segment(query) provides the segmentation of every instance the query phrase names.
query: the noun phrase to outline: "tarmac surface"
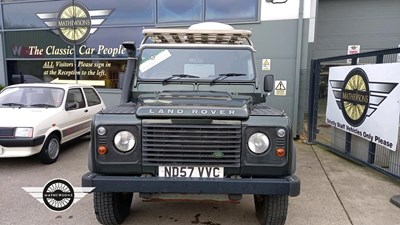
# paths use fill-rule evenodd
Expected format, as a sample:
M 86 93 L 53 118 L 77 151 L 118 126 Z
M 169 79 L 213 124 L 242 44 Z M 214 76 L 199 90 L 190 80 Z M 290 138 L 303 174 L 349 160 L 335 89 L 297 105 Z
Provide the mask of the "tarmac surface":
M 316 145 L 304 144 L 300 139 L 295 142 L 297 149 L 297 169 L 296 174 L 301 180 L 301 195 L 289 199 L 289 207 L 286 225 L 374 225 L 378 224 L 389 225 L 400 224 L 400 208 L 390 202 L 391 198 L 396 195 L 400 195 L 400 182 L 367 167 L 361 166 L 338 156 Z M 0 225 L 49 224 L 98 224 L 93 211 L 93 197 L 90 193 L 65 212 L 52 212 L 23 190 L 22 187 L 43 187 L 50 179 L 61 178 L 68 180 L 75 187 L 81 187 L 80 178 L 87 170 L 87 151 L 90 139 L 86 137 L 78 141 L 64 146 L 58 162 L 51 165 L 41 165 L 35 157 L 8 159 L 0 159 Z M 199 202 L 144 202 L 135 195 L 130 215 L 123 224 L 170 225 L 190 225 L 194 224 L 219 225 L 243 225 L 258 224 L 255 217 L 253 199 L 252 195 L 245 195 L 239 204 Z

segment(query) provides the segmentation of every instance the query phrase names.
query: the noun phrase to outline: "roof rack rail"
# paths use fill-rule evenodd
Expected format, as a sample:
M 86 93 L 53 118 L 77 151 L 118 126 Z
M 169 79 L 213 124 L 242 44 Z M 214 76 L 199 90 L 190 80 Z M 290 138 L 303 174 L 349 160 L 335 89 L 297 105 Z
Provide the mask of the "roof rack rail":
M 249 30 L 233 30 L 211 29 L 207 30 L 187 29 L 144 29 L 142 33 L 143 33 L 144 37 L 142 44 L 144 44 L 149 37 L 154 43 L 166 43 L 193 44 L 197 43 L 210 44 L 227 44 L 240 45 L 247 41 L 252 47 L 253 45 L 250 39 L 252 32 Z

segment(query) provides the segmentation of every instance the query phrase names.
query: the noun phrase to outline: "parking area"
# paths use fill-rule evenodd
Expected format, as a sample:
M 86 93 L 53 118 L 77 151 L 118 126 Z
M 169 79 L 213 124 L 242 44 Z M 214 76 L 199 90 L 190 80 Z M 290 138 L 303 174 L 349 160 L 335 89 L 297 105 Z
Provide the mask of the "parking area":
M 301 180 L 301 193 L 298 197 L 290 198 L 287 225 L 316 225 L 335 224 L 339 225 L 400 224 L 400 209 L 388 201 L 393 195 L 400 195 L 400 183 L 366 167 L 361 166 L 340 157 L 316 145 L 305 145 L 301 140 L 297 140 L 297 170 L 296 174 Z M 75 187 L 79 187 L 81 183 L 81 177 L 87 170 L 87 152 L 90 138 L 87 136 L 63 146 L 64 150 L 55 164 L 43 165 L 35 157 L 8 159 L 0 159 L 0 212 L 1 224 L 98 224 L 93 209 L 92 195 L 87 195 L 65 212 L 52 212 L 21 188 L 24 187 L 43 187 L 50 179 L 61 178 L 68 180 Z M 253 225 L 258 224 L 254 213 L 253 197 L 245 195 L 239 204 L 234 204 L 218 202 L 143 202 L 136 194 L 131 210 L 131 214 L 123 224 L 142 224 L 161 225 L 172 224 L 181 225 L 196 224 L 219 225 Z

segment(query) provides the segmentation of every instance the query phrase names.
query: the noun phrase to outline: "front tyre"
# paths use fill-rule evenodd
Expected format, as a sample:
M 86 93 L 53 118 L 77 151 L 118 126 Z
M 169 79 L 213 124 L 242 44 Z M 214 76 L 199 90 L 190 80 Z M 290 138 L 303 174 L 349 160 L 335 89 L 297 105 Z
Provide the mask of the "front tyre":
M 46 140 L 39 155 L 39 160 L 44 164 L 51 164 L 57 161 L 59 155 L 60 149 L 60 138 L 55 134 L 50 134 Z
M 257 218 L 261 225 L 281 225 L 285 224 L 287 214 L 288 204 L 288 195 L 254 195 L 254 200 Z
M 107 225 L 114 225 L 121 224 L 129 214 L 133 196 L 133 193 L 124 193 L 102 192 L 94 192 L 94 207 L 97 220 L 102 224 Z

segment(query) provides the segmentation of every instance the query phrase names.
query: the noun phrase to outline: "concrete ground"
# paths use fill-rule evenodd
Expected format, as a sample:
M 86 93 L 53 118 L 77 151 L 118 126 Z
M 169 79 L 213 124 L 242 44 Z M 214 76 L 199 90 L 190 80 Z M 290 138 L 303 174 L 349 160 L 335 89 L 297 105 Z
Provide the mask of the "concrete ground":
M 321 224 L 339 224 L 369 225 L 383 224 L 388 225 L 400 224 L 400 209 L 389 201 L 395 195 L 400 195 L 400 182 L 386 176 L 367 167 L 361 166 L 343 158 L 317 145 L 311 145 L 303 144 L 300 140 L 295 143 L 298 149 L 298 165 L 296 174 L 301 178 L 301 195 L 295 198 L 290 198 L 289 213 L 286 224 L 300 225 Z
M 361 166 L 338 156 L 316 145 L 306 145 L 300 139 L 296 142 L 297 150 L 297 175 L 301 180 L 301 195 L 290 199 L 286 225 L 345 225 L 349 224 L 358 225 L 373 225 L 378 224 L 391 225 L 400 224 L 400 208 L 389 202 L 393 195 L 400 195 L 400 182 L 388 177 L 369 168 Z M 50 179 L 61 178 L 68 180 L 75 187 L 80 187 L 80 178 L 87 170 L 87 152 L 89 141 L 87 137 L 79 141 L 66 146 L 57 163 L 50 165 L 41 165 L 35 157 L 10 159 L 0 159 L 0 225 L 49 224 L 74 224 L 83 225 L 98 224 L 93 211 L 93 195 L 87 195 L 65 212 L 51 212 L 20 187 L 43 187 Z M 223 225 L 258 225 L 254 212 L 253 197 L 245 194 L 240 204 L 197 202 L 143 202 L 136 195 L 131 210 L 131 215 L 126 220 L 124 224 L 169 225 L 190 225 L 194 224 Z

